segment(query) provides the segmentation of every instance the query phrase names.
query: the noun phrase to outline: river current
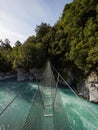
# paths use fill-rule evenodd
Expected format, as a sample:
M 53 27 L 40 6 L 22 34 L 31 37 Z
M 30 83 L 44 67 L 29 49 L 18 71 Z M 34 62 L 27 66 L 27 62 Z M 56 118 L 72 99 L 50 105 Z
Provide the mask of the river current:
M 3 80 L 5 81 L 0 81 L 0 130 L 21 130 L 23 126 L 30 109 L 34 96 L 34 95 L 38 88 L 36 83 L 28 81 L 18 82 L 15 80 Z M 69 89 L 67 89 L 61 88 L 63 89 L 59 89 L 60 96 L 63 103 L 63 106 L 68 115 L 69 120 L 73 130 L 98 130 L 98 105 L 96 104 L 94 104 L 81 98 L 77 98 Z M 4 112 L 4 110 L 7 106 L 12 100 L 16 95 L 17 97 L 13 102 L 12 104 L 8 106 L 8 107 Z

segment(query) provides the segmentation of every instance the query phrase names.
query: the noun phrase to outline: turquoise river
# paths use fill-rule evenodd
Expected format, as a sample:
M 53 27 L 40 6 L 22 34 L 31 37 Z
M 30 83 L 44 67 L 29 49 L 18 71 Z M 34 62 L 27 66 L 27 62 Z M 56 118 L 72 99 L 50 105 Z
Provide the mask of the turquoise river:
M 28 81 L 18 82 L 14 79 L 13 79 L 8 80 L 0 81 L 0 130 L 21 130 L 23 126 L 29 111 L 32 104 L 33 99 L 38 87 L 36 83 Z M 98 105 L 85 100 L 81 98 L 78 98 L 68 89 L 61 88 L 63 89 L 59 89 L 60 96 L 63 103 L 63 106 L 68 115 L 69 120 L 73 130 L 98 130 Z M 6 107 L 14 98 L 16 98 L 15 99 L 12 104 L 11 103 L 5 111 L 4 110 Z M 65 116 L 64 118 L 66 118 Z

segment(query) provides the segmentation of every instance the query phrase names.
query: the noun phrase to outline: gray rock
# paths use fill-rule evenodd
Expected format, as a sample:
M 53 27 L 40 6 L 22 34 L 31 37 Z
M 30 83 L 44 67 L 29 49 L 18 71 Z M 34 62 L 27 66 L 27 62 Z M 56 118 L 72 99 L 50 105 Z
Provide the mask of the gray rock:
M 21 81 L 25 80 L 25 73 L 24 69 L 18 68 L 17 71 L 17 81 Z
M 91 72 L 85 81 L 81 86 L 82 86 L 80 92 L 81 94 L 82 92 L 83 97 L 90 99 L 88 100 L 94 102 L 98 102 L 98 77 L 96 73 L 94 72 L 92 72 L 92 74 Z

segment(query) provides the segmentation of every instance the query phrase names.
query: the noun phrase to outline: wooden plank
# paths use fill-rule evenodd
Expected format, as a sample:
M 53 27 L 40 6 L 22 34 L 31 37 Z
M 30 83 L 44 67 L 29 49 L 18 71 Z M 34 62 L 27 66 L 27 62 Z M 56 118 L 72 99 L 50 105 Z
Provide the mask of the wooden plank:
M 45 114 L 44 117 L 53 117 L 55 115 L 51 114 Z

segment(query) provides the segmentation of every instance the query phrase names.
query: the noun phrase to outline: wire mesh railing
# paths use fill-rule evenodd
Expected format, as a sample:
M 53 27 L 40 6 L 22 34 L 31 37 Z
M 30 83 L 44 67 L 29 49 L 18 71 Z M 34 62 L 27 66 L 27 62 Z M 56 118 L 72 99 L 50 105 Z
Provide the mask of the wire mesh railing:
M 58 90 L 57 93 L 55 101 L 54 113 L 55 117 L 54 115 L 54 120 L 55 130 L 72 130 L 71 124 L 68 116 L 67 112 L 64 107 L 60 96 L 60 95 Z
M 29 112 L 25 122 L 23 126 L 22 130 L 41 130 L 42 118 L 43 108 L 41 99 L 40 94 L 39 90 L 38 92 L 37 90 L 37 95 L 36 93 L 33 103 L 32 101 L 32 105 Z
M 96 116 L 90 109 L 87 104 L 81 101 L 81 99 L 77 94 L 71 87 L 67 82 L 60 74 L 55 68 L 53 65 L 52 67 L 55 73 L 55 75 L 59 75 L 60 79 L 59 79 L 62 83 L 63 81 L 63 85 L 64 83 L 71 91 L 81 103 L 88 112 L 89 114 L 90 112 L 90 114 L 94 119 L 94 120 L 98 122 L 98 118 Z

